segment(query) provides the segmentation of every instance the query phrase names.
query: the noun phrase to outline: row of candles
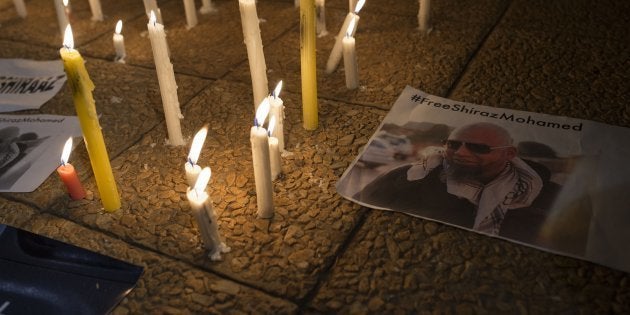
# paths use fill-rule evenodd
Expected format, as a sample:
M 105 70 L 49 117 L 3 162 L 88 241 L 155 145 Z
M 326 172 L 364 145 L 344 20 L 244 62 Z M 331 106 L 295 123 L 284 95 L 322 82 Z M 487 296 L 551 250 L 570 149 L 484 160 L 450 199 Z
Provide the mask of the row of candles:
M 80 53 L 75 50 L 71 26 L 67 25 L 64 37 L 64 46 L 60 51 L 69 83 L 72 88 L 75 106 L 103 205 L 106 211 L 113 211 L 120 208 L 120 199 L 103 139 L 95 108 L 92 92 L 94 86 L 89 77 Z M 283 101 L 279 96 L 282 86 L 281 80 L 270 96 L 266 97 L 258 108 L 250 134 L 257 195 L 258 217 L 269 218 L 273 216 L 272 180 L 278 177 L 281 167 L 281 157 L 280 152 L 284 150 L 284 137 L 283 133 L 284 109 Z M 195 137 L 185 167 L 187 181 L 190 187 L 187 195 L 196 218 L 206 247 L 210 250 L 212 259 L 219 259 L 222 252 L 230 249 L 220 240 L 214 212 L 205 189 L 210 176 L 208 167 L 208 176 L 196 163 L 207 133 L 207 128 L 203 128 Z M 168 115 L 175 116 L 170 110 L 176 109 L 180 116 L 171 61 L 158 66 L 157 61 L 160 57 L 168 59 L 163 30 L 155 20 L 155 16 L 152 11 L 148 27 L 154 53 L 161 91 L 170 91 L 166 95 L 162 93 L 167 119 L 167 129 L 172 143 L 171 130 Z M 84 199 L 85 192 L 72 165 L 67 162 L 72 145 L 70 138 L 64 147 L 60 166 L 57 171 L 65 184 L 72 199 Z M 170 120 L 176 122 L 178 134 L 182 141 L 179 117 Z M 263 126 L 268 115 L 271 117 L 266 130 Z M 174 106 L 166 107 L 169 100 L 174 102 Z M 174 90 L 165 89 L 165 84 Z
M 265 63 L 254 0 L 239 0 L 245 42 L 248 52 L 255 101 L 264 96 L 256 105 L 254 124 L 250 131 L 250 135 L 257 199 L 257 213 L 260 218 L 272 218 L 273 212 L 272 181 L 278 177 L 281 167 L 281 153 L 284 149 L 283 127 L 284 107 L 279 95 L 282 85 L 281 81 L 272 94 L 268 95 Z M 81 56 L 74 48 L 71 28 L 68 23 L 64 32 L 64 46 L 60 51 L 69 84 L 72 88 L 74 101 L 103 206 L 106 211 L 114 211 L 120 208 L 120 198 L 110 165 L 92 95 L 94 85 L 90 79 Z M 155 0 L 144 0 L 146 9 L 150 7 L 148 28 L 164 110 L 169 144 L 177 146 L 185 144 L 180 125 L 180 121 L 183 117 L 180 111 L 173 68 L 170 58 L 163 25 L 158 22 L 159 10 Z M 185 169 L 189 186 L 187 196 L 199 227 L 205 247 L 209 250 L 211 259 L 219 259 L 221 253 L 229 251 L 219 234 L 214 211 L 206 188 L 211 175 L 209 168 L 200 169 L 196 162 L 207 131 L 204 127 L 203 140 L 198 140 L 196 135 Z M 314 54 L 314 14 L 307 12 L 315 6 L 301 5 L 301 36 L 304 125 L 306 129 L 315 129 L 317 125 L 316 87 L 308 90 L 308 86 L 315 85 Z M 349 12 L 337 37 L 326 66 L 326 73 L 333 73 L 343 55 L 347 87 L 351 89 L 358 87 L 358 75 L 354 36 L 359 18 L 358 13 L 366 0 L 358 0 L 353 10 Z M 74 169 L 67 161 L 72 146 L 71 139 L 64 147 L 60 166 L 57 170 L 73 199 L 82 199 L 85 194 Z M 124 43 L 121 33 L 122 22 L 118 21 L 113 39 L 118 59 L 125 59 Z M 314 100 L 314 111 L 309 107 L 309 99 Z M 268 116 L 267 129 L 264 126 Z M 300 0 L 309 3 L 313 0 Z M 67 0 L 63 5 L 67 9 Z M 313 32 L 304 32 L 310 28 Z M 314 116 L 314 121 L 308 116 Z

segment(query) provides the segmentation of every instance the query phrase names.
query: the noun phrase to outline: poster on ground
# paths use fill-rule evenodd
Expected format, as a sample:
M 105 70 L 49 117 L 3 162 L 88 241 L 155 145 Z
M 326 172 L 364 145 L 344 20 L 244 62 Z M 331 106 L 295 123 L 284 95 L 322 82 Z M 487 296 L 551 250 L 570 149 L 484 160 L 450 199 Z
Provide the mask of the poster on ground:
M 431 95 L 407 86 L 371 139 L 338 181 L 337 191 L 345 198 L 371 208 L 396 211 L 541 249 L 586 260 L 630 272 L 630 253 L 627 249 L 627 241 L 630 237 L 630 193 L 630 168 L 626 166 L 630 157 L 630 146 L 624 145 L 630 137 L 630 129 L 586 120 L 464 103 Z
M 21 59 L 0 59 L 0 112 L 8 112 L 38 108 L 57 94 L 65 82 L 66 78 L 61 60 L 40 61 Z
M 69 137 L 81 137 L 82 134 L 77 116 L 41 115 L 0 115 L 0 192 L 30 192 L 36 189 L 60 164 L 61 154 L 65 143 Z

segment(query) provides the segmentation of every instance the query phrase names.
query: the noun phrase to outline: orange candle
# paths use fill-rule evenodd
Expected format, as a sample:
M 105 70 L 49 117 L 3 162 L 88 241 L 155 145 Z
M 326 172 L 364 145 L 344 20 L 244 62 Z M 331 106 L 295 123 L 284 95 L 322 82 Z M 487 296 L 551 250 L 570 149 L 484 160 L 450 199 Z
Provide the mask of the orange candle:
M 65 143 L 61 158 L 61 166 L 57 167 L 57 172 L 66 187 L 71 199 L 76 200 L 82 199 L 87 195 L 79 179 L 76 171 L 74 167 L 69 163 L 67 163 L 72 146 L 72 136 Z

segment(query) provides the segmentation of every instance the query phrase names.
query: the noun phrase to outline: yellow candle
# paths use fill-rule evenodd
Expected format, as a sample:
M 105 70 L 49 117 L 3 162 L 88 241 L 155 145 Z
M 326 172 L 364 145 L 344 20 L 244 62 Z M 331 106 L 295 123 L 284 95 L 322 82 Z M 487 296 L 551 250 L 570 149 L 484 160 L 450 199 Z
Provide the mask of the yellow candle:
M 79 119 L 88 153 L 103 206 L 106 211 L 113 211 L 119 209 L 121 205 L 119 194 L 112 171 L 107 151 L 104 142 L 98 118 L 92 93 L 94 85 L 89 76 L 85 67 L 83 59 L 78 51 L 73 48 L 74 44 L 70 25 L 68 25 L 65 32 L 64 41 L 64 47 L 60 49 L 60 54 L 63 60 L 65 71 L 67 75 L 67 81 L 71 87 L 73 92 L 73 98 L 77 114 Z
M 303 111 L 303 125 L 306 130 L 315 130 L 318 126 L 317 82 L 316 77 L 316 41 L 315 8 L 314 0 L 300 0 L 300 38 L 301 60 L 302 99 Z

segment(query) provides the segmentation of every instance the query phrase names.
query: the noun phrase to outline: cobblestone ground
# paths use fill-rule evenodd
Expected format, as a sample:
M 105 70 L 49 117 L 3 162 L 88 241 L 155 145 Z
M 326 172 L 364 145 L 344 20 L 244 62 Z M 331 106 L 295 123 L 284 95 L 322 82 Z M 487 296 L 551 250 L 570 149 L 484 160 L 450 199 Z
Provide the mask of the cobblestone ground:
M 346 90 L 343 66 L 326 75 L 325 64 L 349 5 L 345 0 L 327 0 L 325 10 L 328 35 L 317 38 L 317 73 L 319 129 L 307 132 L 302 126 L 299 36 L 299 11 L 291 0 L 259 1 L 257 7 L 270 87 L 284 79 L 286 149 L 280 178 L 274 184 L 275 217 L 258 220 L 249 133 L 254 114 L 249 68 L 237 0 L 214 0 L 215 12 L 198 16 L 199 24 L 187 30 L 183 3 L 175 0 L 160 1 L 183 117 L 182 130 L 188 142 L 199 128 L 208 123 L 209 133 L 198 163 L 212 167 L 210 191 L 221 232 L 231 251 L 214 263 L 207 258 L 187 198 L 183 166 L 190 146 L 168 147 L 163 110 L 147 29 L 147 19 L 141 1 L 102 1 L 104 22 L 92 22 L 88 1 L 73 1 L 71 19 L 77 49 L 82 53 L 95 86 L 94 97 L 122 200 L 122 209 L 109 214 L 102 210 L 85 146 L 80 143 L 71 157 L 89 194 L 85 200 L 71 201 L 55 173 L 32 193 L 0 193 L 0 223 L 12 225 L 145 267 L 137 287 L 114 309 L 113 314 L 246 313 L 368 313 L 399 314 L 448 313 L 630 313 L 630 280 L 627 273 L 401 214 L 368 209 L 343 199 L 334 189 L 339 178 L 367 142 L 407 84 L 435 95 L 478 104 L 587 119 L 630 128 L 630 38 L 628 34 L 630 1 L 558 0 L 554 1 L 496 0 L 435 1 L 431 4 L 433 29 L 428 35 L 417 31 L 418 1 L 368 0 L 361 13 L 356 35 L 360 88 Z M 10 0 L 0 0 L 0 58 L 57 60 L 62 42 L 52 1 L 27 0 L 28 17 L 19 18 Z M 21 111 L 14 114 L 75 114 L 68 85 L 38 110 Z M 127 53 L 126 64 L 113 62 L 112 34 L 117 20 L 122 19 Z

